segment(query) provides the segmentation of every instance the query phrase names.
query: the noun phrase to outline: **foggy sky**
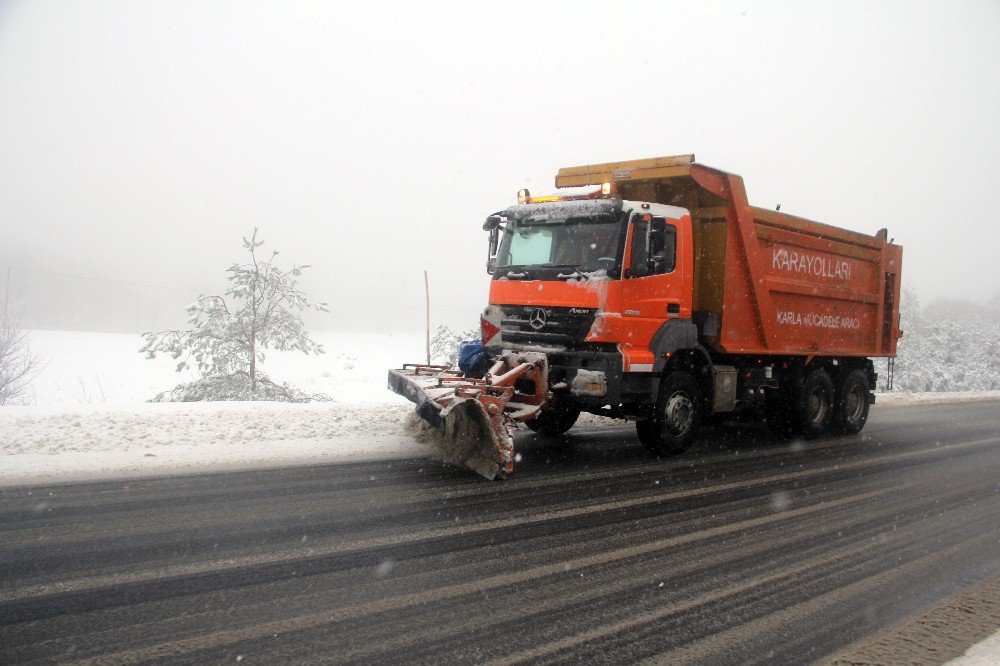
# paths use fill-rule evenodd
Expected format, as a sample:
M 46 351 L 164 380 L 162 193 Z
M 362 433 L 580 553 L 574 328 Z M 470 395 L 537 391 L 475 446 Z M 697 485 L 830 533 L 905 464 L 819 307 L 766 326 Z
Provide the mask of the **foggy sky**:
M 199 292 L 224 289 L 224 268 L 240 258 L 240 238 L 258 225 L 262 238 L 288 262 L 312 264 L 305 285 L 337 311 L 312 322 L 317 327 L 422 327 L 423 269 L 430 270 L 436 321 L 472 326 L 486 298 L 484 217 L 512 203 L 517 188 L 549 192 L 558 167 L 693 152 L 700 162 L 743 175 L 751 203 L 870 233 L 884 226 L 904 249 L 903 284 L 917 289 L 923 302 L 953 296 L 984 300 L 997 291 L 996 159 L 1000 156 L 1000 2 L 802 3 L 543 3 L 107 2 L 0 2 L 0 267 L 77 275 L 160 287 L 164 307 L 179 309 Z

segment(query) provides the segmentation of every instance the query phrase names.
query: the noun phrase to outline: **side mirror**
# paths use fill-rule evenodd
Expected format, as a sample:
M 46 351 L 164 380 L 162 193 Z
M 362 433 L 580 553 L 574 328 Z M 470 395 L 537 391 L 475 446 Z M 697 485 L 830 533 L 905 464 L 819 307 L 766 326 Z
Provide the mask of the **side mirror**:
M 487 273 L 491 275 L 495 272 L 496 268 L 496 257 L 490 257 L 487 261 L 486 267 Z
M 492 231 L 499 228 L 502 221 L 502 217 L 498 212 L 489 216 L 486 220 L 483 225 L 483 229 L 487 231 Z
M 499 227 L 495 227 L 490 230 L 489 243 L 489 252 L 488 256 L 492 258 L 496 256 L 498 250 L 499 238 Z

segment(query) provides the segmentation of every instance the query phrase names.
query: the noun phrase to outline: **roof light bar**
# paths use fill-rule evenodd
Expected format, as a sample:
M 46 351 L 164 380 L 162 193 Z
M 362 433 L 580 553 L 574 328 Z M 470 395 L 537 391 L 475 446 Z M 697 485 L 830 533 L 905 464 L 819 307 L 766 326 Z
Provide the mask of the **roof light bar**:
M 560 194 L 544 196 L 531 196 L 527 189 L 522 189 L 517 192 L 517 199 L 519 204 L 530 204 L 563 201 L 590 200 L 595 199 L 612 197 L 614 193 L 614 183 L 606 182 L 601 184 L 600 188 L 587 192 L 583 192 L 571 194 Z

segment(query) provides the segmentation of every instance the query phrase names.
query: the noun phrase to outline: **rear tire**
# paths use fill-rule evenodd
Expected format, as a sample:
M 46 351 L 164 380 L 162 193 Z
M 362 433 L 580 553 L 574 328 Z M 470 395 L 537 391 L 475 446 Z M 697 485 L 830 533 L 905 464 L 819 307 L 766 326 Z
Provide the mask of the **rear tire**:
M 833 424 L 836 431 L 845 434 L 856 434 L 862 430 L 867 420 L 870 405 L 869 400 L 870 387 L 866 373 L 860 370 L 851 370 L 844 378 L 837 392 Z
M 796 399 L 794 407 L 795 425 L 798 432 L 807 439 L 819 438 L 826 434 L 830 429 L 833 420 L 834 406 L 834 389 L 832 381 L 828 373 L 822 369 L 816 369 L 806 378 Z
M 533 431 L 545 437 L 555 437 L 563 434 L 572 428 L 581 413 L 579 409 L 569 409 L 555 408 L 540 413 L 536 418 L 525 421 L 526 426 Z
M 665 455 L 681 453 L 688 448 L 696 435 L 701 422 L 702 412 L 701 394 L 697 383 L 691 373 L 679 371 L 667 375 L 661 382 L 659 389 L 653 418 L 642 419 L 636 422 L 637 435 L 645 448 L 654 455 Z

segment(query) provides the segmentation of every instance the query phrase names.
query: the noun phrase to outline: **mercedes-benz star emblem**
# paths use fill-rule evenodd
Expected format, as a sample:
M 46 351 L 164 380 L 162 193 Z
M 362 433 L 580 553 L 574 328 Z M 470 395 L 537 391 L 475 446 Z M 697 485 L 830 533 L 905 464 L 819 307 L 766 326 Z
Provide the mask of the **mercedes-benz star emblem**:
M 546 315 L 543 309 L 539 308 L 535 308 L 530 314 L 529 319 L 529 323 L 532 328 L 536 330 L 542 329 L 546 324 Z

